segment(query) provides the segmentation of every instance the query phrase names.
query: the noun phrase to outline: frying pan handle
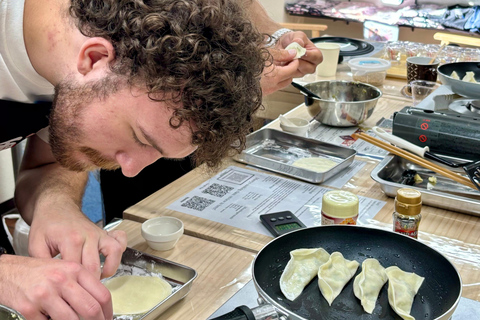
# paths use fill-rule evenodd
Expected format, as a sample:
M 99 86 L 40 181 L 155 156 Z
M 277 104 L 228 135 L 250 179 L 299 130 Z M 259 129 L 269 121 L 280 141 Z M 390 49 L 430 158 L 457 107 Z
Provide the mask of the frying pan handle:
M 412 152 L 413 153 L 419 156 L 424 157 L 425 153 L 429 151 L 429 147 L 427 146 L 423 148 L 422 148 L 411 143 L 401 138 L 388 133 L 384 130 L 376 126 L 371 129 L 375 132 L 375 134 L 387 141 L 394 144 L 398 147 L 400 147 Z
M 256 319 L 251 309 L 244 305 L 243 305 L 236 308 L 232 311 L 228 313 L 218 317 L 211 319 L 212 320 L 256 320 Z

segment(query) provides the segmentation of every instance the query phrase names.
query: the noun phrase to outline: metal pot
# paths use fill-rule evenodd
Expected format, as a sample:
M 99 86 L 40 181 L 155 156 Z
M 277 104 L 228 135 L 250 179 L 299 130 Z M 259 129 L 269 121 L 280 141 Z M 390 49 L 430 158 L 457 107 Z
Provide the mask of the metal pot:
M 444 64 L 438 67 L 438 75 L 442 84 L 450 86 L 453 92 L 466 97 L 471 98 L 480 99 L 480 62 L 457 62 L 455 63 L 450 63 Z M 473 83 L 464 81 L 457 79 L 452 78 L 451 75 L 454 70 L 462 80 L 468 71 L 474 72 L 476 81 L 479 81 L 479 83 Z
M 362 319 L 367 316 L 353 292 L 353 277 L 330 306 L 321 294 L 316 279 L 310 282 L 299 297 L 293 301 L 286 300 L 280 289 L 279 280 L 290 258 L 290 251 L 301 248 L 323 248 L 330 253 L 340 251 L 346 259 L 359 261 L 360 265 L 368 257 L 376 258 L 385 267 L 396 265 L 404 271 L 413 272 L 425 278 L 414 300 L 411 313 L 416 319 L 433 320 L 449 320 L 461 299 L 462 283 L 459 273 L 450 261 L 437 251 L 419 241 L 404 235 L 390 231 L 360 226 L 331 225 L 306 228 L 291 232 L 272 240 L 257 255 L 253 264 L 253 281 L 263 306 L 270 305 L 276 310 L 279 316 L 289 320 L 324 319 Z M 388 298 L 388 285 L 384 285 L 378 298 L 376 307 L 372 315 L 368 315 L 368 319 L 376 320 L 400 319 L 389 305 Z M 244 317 L 235 319 L 267 319 L 255 316 L 255 310 L 237 310 L 237 314 L 243 311 Z M 225 315 L 214 319 L 233 319 Z M 360 266 L 354 277 L 362 270 Z
M 310 83 L 303 86 L 320 97 L 320 99 L 309 96 L 302 92 L 305 96 L 305 105 L 307 106 L 309 114 L 316 120 L 326 125 L 337 127 L 347 127 L 356 126 L 362 123 L 372 115 L 379 98 L 382 96 L 382 92 L 376 87 L 368 84 L 352 81 L 322 81 Z
M 5 320 L 25 320 L 25 319 L 21 314 L 14 310 L 5 306 L 1 305 L 0 306 L 0 319 Z

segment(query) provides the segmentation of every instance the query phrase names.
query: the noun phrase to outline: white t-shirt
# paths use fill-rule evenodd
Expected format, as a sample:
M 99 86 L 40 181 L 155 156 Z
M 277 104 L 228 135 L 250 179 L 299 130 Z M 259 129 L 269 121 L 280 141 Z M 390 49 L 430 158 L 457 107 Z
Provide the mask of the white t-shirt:
M 38 74 L 33 67 L 28 57 L 23 35 L 23 24 L 24 0 L 2 0 L 0 3 L 0 99 L 31 103 L 38 101 L 51 101 L 54 92 L 52 84 Z M 13 146 L 17 142 L 24 139 L 26 136 L 13 137 L 13 141 L 4 141 L 2 138 L 2 131 L 7 131 L 7 128 L 0 126 L 0 150 Z M 4 108 L 0 108 L 2 116 L 10 127 L 26 126 L 22 118 L 5 119 L 8 112 Z

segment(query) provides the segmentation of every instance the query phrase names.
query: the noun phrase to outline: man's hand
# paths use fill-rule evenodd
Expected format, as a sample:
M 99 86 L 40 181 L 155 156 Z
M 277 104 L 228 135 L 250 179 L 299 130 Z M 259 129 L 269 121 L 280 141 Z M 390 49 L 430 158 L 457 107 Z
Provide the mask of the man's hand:
M 8 306 L 18 311 L 29 320 L 45 320 L 49 319 L 58 320 L 70 319 L 75 320 L 81 318 L 87 320 L 111 320 L 113 316 L 112 302 L 110 292 L 94 275 L 79 264 L 56 259 L 45 259 L 33 258 L 10 255 L 1 255 L 0 260 L 0 304 Z
M 267 65 L 263 73 L 261 81 L 263 94 L 267 95 L 286 87 L 292 82 L 293 78 L 300 78 L 307 74 L 314 73 L 317 65 L 323 60 L 321 52 L 309 39 L 304 32 L 290 32 L 285 34 L 277 41 L 276 45 L 269 50 L 272 55 L 274 60 L 272 65 Z M 307 50 L 306 54 L 301 59 L 294 59 L 296 52 L 295 50 L 284 50 L 291 42 L 296 42 Z
M 41 214 L 35 214 L 32 222 L 29 239 L 29 252 L 31 256 L 45 258 L 53 257 L 60 253 L 63 260 L 79 263 L 83 265 L 98 278 L 112 276 L 120 263 L 122 255 L 126 248 L 127 241 L 125 232 L 119 230 L 108 232 L 100 228 L 94 224 L 80 212 L 79 208 L 66 201 L 57 203 L 50 207 L 47 218 L 41 218 L 45 216 Z M 102 253 L 106 257 L 104 265 L 102 270 L 100 266 L 100 258 L 99 253 Z
M 113 275 L 121 260 L 122 254 L 126 248 L 126 234 L 122 231 L 113 231 L 108 233 L 91 222 L 80 210 L 83 193 L 88 177 L 88 173 L 79 173 L 67 170 L 56 163 L 48 144 L 36 136 L 31 136 L 26 147 L 17 181 L 15 196 L 17 207 L 23 218 L 31 227 L 29 238 L 29 251 L 31 256 L 44 258 L 56 256 L 59 252 L 64 260 L 83 264 L 90 271 L 99 278 Z M 106 257 L 102 274 L 100 268 L 100 252 Z
M 295 78 L 302 77 L 307 74 L 311 74 L 315 72 L 316 66 L 322 62 L 323 58 L 321 52 L 307 36 L 304 32 L 296 31 L 298 32 L 291 32 L 287 33 L 280 38 L 277 42 L 276 49 L 284 49 L 293 42 L 297 42 L 298 43 L 307 50 L 305 55 L 299 59 L 299 66 L 297 70 L 298 74 L 293 77 Z

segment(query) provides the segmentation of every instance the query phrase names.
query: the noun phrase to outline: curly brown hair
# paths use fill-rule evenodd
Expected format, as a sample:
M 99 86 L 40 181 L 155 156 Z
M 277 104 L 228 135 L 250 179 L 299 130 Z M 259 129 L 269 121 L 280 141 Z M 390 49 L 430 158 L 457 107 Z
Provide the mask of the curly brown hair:
M 265 36 L 254 27 L 237 0 L 71 0 L 70 13 L 75 19 L 76 25 L 85 36 L 92 37 L 96 36 L 108 39 L 114 47 L 117 56 L 111 66 L 112 71 L 118 74 L 127 75 L 131 86 L 147 87 L 150 99 L 158 101 L 170 101 L 183 104 L 183 108 L 176 108 L 170 121 L 172 127 L 179 127 L 183 122 L 192 120 L 196 125 L 191 142 L 199 147 L 195 153 L 195 164 L 205 163 L 215 168 L 232 149 L 240 152 L 245 146 L 245 137 L 253 125 L 252 115 L 262 104 L 262 91 L 260 85 L 260 77 L 264 67 L 273 58 L 264 47 Z

